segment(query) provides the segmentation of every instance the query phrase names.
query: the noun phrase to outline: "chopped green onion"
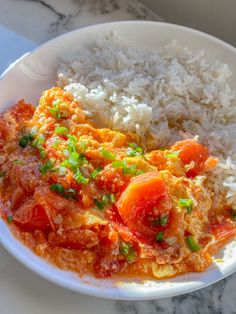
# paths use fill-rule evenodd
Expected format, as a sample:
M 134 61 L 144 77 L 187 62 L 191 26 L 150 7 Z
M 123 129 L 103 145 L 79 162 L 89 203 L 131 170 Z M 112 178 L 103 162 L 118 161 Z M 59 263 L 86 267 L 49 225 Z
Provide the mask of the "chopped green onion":
M 131 263 L 135 261 L 136 259 L 136 254 L 131 244 L 130 244 L 126 242 L 121 242 L 119 250 L 121 255 L 122 255 L 127 258 L 126 259 L 126 260 Z
M 162 215 L 159 220 L 160 221 L 160 225 L 164 227 L 165 226 L 167 225 L 168 221 L 168 215 Z
M 53 107 L 49 109 L 49 111 L 52 115 L 54 117 L 58 119 L 61 119 L 62 116 L 60 112 L 57 107 L 57 105 L 60 103 L 56 101 L 53 101 Z
M 121 242 L 120 247 L 120 254 L 124 256 L 128 256 L 131 250 L 131 245 L 129 243 L 125 242 Z
M 186 239 L 187 244 L 190 250 L 194 252 L 199 251 L 201 248 L 199 244 L 194 240 L 193 236 L 187 236 Z
M 42 148 L 44 143 L 45 143 L 45 139 L 43 135 L 38 136 L 40 137 L 35 138 L 33 142 L 32 141 L 32 146 L 39 149 Z
M 142 155 L 144 154 L 144 151 L 142 147 L 138 147 L 135 143 L 129 143 L 128 146 L 129 144 L 130 148 L 128 148 L 127 152 L 127 156 L 131 156 L 132 157 Z
M 114 194 L 110 194 L 111 203 L 115 203 L 116 202 L 115 195 Z
M 57 149 L 60 144 L 61 144 L 61 140 L 57 139 L 55 139 L 52 146 L 53 146 L 53 148 Z
M 120 160 L 118 161 L 112 162 L 112 166 L 115 168 L 123 167 L 127 165 L 126 164 L 124 160 Z
M 138 171 L 137 169 L 136 176 L 139 175 L 143 174 L 144 172 L 144 171 L 139 169 Z
M 66 188 L 62 196 L 65 198 L 71 199 L 72 198 L 74 199 L 76 196 L 76 192 L 77 194 L 76 190 L 75 190 L 71 188 L 67 189 Z
M 70 167 L 71 166 L 68 160 L 64 160 L 63 163 L 62 161 L 60 165 L 63 167 Z
M 88 165 L 89 162 L 88 161 L 86 157 L 82 154 L 80 154 L 79 163 L 79 165 Z
M 116 156 L 116 155 L 110 152 L 103 148 L 102 148 L 101 152 L 104 158 L 105 157 L 106 159 L 113 160 L 114 160 Z
M 68 158 L 68 162 L 72 165 L 77 165 L 80 158 L 80 154 L 76 152 L 72 152 L 70 155 L 69 160 Z
M 43 149 L 41 149 L 40 152 L 40 157 L 43 159 L 45 159 L 47 154 L 45 150 Z
M 166 155 L 167 158 L 174 159 L 178 157 L 179 153 L 179 151 L 174 152 L 168 153 Z
M 0 178 L 5 176 L 6 175 L 6 171 L 0 171 Z
M 233 220 L 236 221 L 236 210 L 232 209 L 231 214 Z
M 104 208 L 103 204 L 99 201 L 97 200 L 99 199 L 94 198 L 94 203 L 97 207 L 99 210 L 103 210 Z
M 87 147 L 86 143 L 83 141 L 79 141 L 79 143 L 81 150 L 80 148 L 81 153 L 84 153 L 86 151 Z
M 136 151 L 130 148 L 128 148 L 126 154 L 126 156 L 134 157 L 138 155 L 137 154 Z
M 68 128 L 64 127 L 58 127 L 60 126 L 56 127 L 54 133 L 55 131 L 55 134 L 63 136 L 68 137 Z
M 98 167 L 98 168 L 94 170 L 91 174 L 91 176 L 94 180 L 100 171 L 101 172 L 103 169 L 102 167 Z
M 73 188 L 65 189 L 62 185 L 58 183 L 56 184 L 51 185 L 51 190 L 56 192 L 62 196 L 62 197 L 67 198 L 75 198 L 76 196 L 76 190 L 72 189 Z
M 49 171 L 51 171 L 54 166 L 50 158 L 45 164 L 41 165 L 39 169 L 41 174 L 44 175 Z
M 65 192 L 65 188 L 60 184 L 59 183 L 51 185 L 51 187 L 50 187 L 52 191 L 53 191 L 57 192 L 61 194 Z
M 135 261 L 137 256 L 136 257 L 136 253 L 133 251 L 134 252 L 130 252 L 127 257 L 126 256 L 127 261 L 131 263 Z
M 89 181 L 89 179 L 83 176 L 83 175 L 79 169 L 77 169 L 77 171 L 74 176 L 75 179 L 78 183 L 83 184 L 87 184 Z
M 187 213 L 191 213 L 193 208 L 193 200 L 189 198 L 190 199 L 179 199 L 178 204 L 180 206 L 184 207 L 186 209 Z
M 164 146 L 162 146 L 157 149 L 163 151 L 164 151 L 168 149 L 168 147 Z
M 122 173 L 125 174 L 135 174 L 137 173 L 137 169 L 136 165 L 129 165 L 131 166 L 127 166 L 122 169 Z
M 58 168 L 59 176 L 63 176 L 66 175 L 67 170 L 66 167 L 60 166 Z
M 128 146 L 135 150 L 137 148 L 137 144 L 135 143 L 129 143 Z
M 70 154 L 68 150 L 66 149 L 63 150 L 63 155 L 68 158 L 69 158 Z
M 35 137 L 31 134 L 26 134 L 20 138 L 19 143 L 19 147 L 20 145 L 23 149 L 24 148 L 28 145 L 29 141 L 32 141 L 34 138 Z
M 10 214 L 7 218 L 8 225 L 9 223 L 10 225 L 13 221 L 13 218 Z
M 55 106 L 59 105 L 62 101 L 61 99 L 57 99 L 52 102 L 53 106 Z
M 157 233 L 155 238 L 157 242 L 162 242 L 164 238 L 164 236 L 163 232 L 158 232 L 160 233 Z
M 126 160 L 118 160 L 120 161 L 113 162 L 112 165 L 115 168 L 122 168 L 122 173 L 125 174 L 129 174 L 138 175 L 144 172 L 141 171 L 143 170 L 138 170 L 136 166 L 137 165 L 127 165 Z
M 76 145 L 77 139 L 76 137 L 72 135 L 68 135 L 68 150 L 70 153 L 75 152 L 76 152 Z
M 108 205 L 111 201 L 110 194 L 105 194 L 107 195 L 103 195 L 102 199 L 102 203 L 104 206 Z

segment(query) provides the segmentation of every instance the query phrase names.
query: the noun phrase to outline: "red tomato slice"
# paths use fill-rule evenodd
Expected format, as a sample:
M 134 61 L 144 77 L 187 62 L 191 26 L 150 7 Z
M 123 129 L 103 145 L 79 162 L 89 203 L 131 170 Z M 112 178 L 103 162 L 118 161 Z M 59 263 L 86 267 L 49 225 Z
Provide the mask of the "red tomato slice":
M 89 230 L 71 229 L 64 229 L 60 234 L 52 232 L 49 236 L 49 243 L 53 245 L 54 246 L 58 246 L 66 248 L 75 249 L 90 249 L 95 247 L 99 245 L 99 240 L 97 234 L 93 231 Z
M 236 236 L 236 225 L 228 221 L 225 221 L 225 222 L 213 224 L 209 227 L 209 232 L 214 235 L 217 240 L 222 241 L 226 241 L 233 237 L 235 234 Z
M 194 164 L 196 165 L 185 174 L 189 177 L 193 177 L 201 173 L 204 169 L 204 165 L 209 156 L 209 153 L 207 148 L 194 140 L 187 139 L 189 140 L 180 141 L 175 143 L 172 147 L 175 150 L 180 152 L 178 156 L 184 165 L 190 164 L 192 162 L 196 163 Z
M 233 239 L 236 235 L 236 225 L 228 221 L 225 221 L 221 223 L 216 223 L 209 226 L 208 231 L 210 233 L 214 235 L 217 241 L 217 243 L 213 243 L 215 244 L 209 248 L 209 251 L 211 255 L 215 254 L 228 242 Z
M 126 189 L 122 194 L 120 198 L 117 203 L 117 207 L 120 215 L 124 223 L 130 228 L 135 231 L 137 231 L 146 236 L 153 238 L 160 228 L 160 225 L 152 226 L 151 221 L 158 217 L 162 214 L 168 214 L 171 208 L 171 204 L 169 198 L 167 194 L 167 190 L 164 181 L 158 172 L 149 172 L 132 178 L 130 183 Z
M 48 217 L 43 207 L 39 205 L 33 200 L 28 200 L 16 211 L 13 218 L 16 223 L 26 230 L 36 230 L 47 231 L 51 229 L 51 225 Z

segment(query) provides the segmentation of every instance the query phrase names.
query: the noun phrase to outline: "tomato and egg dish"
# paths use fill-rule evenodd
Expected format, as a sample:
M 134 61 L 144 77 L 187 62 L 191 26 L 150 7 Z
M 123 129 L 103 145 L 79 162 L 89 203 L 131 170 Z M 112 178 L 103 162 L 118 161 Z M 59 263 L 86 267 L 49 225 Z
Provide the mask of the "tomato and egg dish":
M 0 116 L 0 148 L 1 152 L 0 165 L 0 205 L 1 215 L 15 236 L 34 252 L 63 269 L 72 270 L 81 275 L 90 273 L 99 278 L 123 276 L 166 278 L 185 272 L 202 272 L 212 263 L 212 256 L 229 241 L 234 238 L 236 230 L 236 211 L 224 204 L 215 209 L 212 205 L 213 192 L 206 187 L 207 175 L 217 164 L 218 160 L 210 155 L 207 148 L 193 139 L 176 142 L 170 147 L 160 147 L 156 150 L 149 151 L 137 135 L 97 127 L 92 119 L 86 117 L 78 102 L 74 101 L 73 96 L 59 88 L 53 88 L 44 92 L 36 108 L 22 100 Z

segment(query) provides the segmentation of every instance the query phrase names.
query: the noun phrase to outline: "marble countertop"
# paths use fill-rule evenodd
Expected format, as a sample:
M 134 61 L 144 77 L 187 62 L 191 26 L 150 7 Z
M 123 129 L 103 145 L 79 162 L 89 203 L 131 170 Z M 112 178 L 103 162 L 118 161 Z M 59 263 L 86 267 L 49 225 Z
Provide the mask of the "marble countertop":
M 0 246 L 0 314 L 37 314 L 41 313 L 50 314 L 88 314 L 92 313 L 101 314 L 153 314 L 157 313 L 208 314 L 236 314 L 236 274 L 209 287 L 190 294 L 162 300 L 146 301 L 121 301 L 103 300 L 77 294 L 51 284 L 40 278 L 22 266 Z M 0 0 L 1 7 L 0 14 L 0 37 L 5 43 L 0 48 L 0 71 L 21 54 L 43 42 L 58 35 L 73 29 L 87 25 L 109 21 L 138 19 L 161 20 L 158 15 L 136 0 L 5 0 Z

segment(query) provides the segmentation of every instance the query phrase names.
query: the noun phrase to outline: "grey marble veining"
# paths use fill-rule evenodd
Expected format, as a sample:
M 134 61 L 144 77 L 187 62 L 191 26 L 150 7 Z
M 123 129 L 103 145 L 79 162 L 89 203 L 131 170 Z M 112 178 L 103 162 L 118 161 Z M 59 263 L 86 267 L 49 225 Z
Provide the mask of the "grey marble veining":
M 144 301 L 120 301 L 116 302 L 116 313 L 139 314 L 176 314 L 236 314 L 236 274 L 233 275 L 211 286 L 189 294 L 162 300 Z
M 136 19 L 151 20 L 160 20 L 160 17 L 142 4 L 135 0 L 49 0 L 0 0 L 2 10 L 0 10 L 0 18 L 1 24 L 18 33 L 21 35 L 39 43 L 71 30 L 81 27 L 97 23 L 107 22 L 117 20 L 132 20 Z
M 162 300 L 146 301 L 122 301 L 102 300 L 77 294 L 55 286 L 38 277 L 22 266 L 0 247 L 0 314 L 39 314 L 43 313 L 48 314 L 135 314 L 219 314 L 236 314 L 236 274 L 202 290 L 185 295 Z M 33 41 L 39 43 L 73 29 L 86 25 L 117 20 L 137 19 L 160 20 L 159 16 L 136 0 L 18 0 L 0 0 L 0 24 Z

